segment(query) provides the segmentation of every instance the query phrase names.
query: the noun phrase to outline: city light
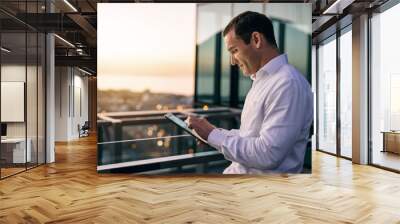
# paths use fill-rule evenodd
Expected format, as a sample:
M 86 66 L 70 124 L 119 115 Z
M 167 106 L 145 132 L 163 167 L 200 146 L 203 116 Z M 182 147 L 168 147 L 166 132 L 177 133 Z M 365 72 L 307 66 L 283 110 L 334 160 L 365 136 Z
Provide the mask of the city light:
M 169 148 L 170 146 L 170 139 L 168 138 L 169 139 L 165 139 L 164 146 L 164 147 Z
M 165 134 L 165 130 L 164 129 L 161 129 L 159 132 L 158 130 L 157 137 L 163 137 Z
M 149 136 L 152 136 L 153 134 L 153 130 L 149 128 L 147 132 L 148 137 Z

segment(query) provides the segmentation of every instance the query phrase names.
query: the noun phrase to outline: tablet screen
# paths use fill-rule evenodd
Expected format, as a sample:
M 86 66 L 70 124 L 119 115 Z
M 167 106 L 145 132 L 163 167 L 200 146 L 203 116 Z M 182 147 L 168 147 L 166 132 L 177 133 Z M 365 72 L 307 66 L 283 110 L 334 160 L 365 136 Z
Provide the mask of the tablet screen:
M 179 127 L 183 129 L 190 134 L 199 140 L 208 145 L 210 144 L 193 130 L 188 128 L 188 124 L 176 116 L 171 113 L 167 113 L 166 115 L 165 113 L 165 117 L 174 123 Z

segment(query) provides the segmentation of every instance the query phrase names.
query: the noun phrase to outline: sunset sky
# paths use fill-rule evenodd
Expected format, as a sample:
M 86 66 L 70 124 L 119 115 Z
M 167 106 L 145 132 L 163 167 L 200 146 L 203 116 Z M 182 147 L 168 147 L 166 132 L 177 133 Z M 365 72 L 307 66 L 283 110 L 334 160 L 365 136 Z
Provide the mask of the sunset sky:
M 193 95 L 194 91 L 195 36 L 196 20 L 196 4 L 160 4 L 146 3 L 138 4 L 118 3 L 109 4 L 101 2 L 98 6 L 98 89 L 128 89 L 134 91 L 141 91 L 148 89 L 153 92 L 174 93 L 188 95 Z

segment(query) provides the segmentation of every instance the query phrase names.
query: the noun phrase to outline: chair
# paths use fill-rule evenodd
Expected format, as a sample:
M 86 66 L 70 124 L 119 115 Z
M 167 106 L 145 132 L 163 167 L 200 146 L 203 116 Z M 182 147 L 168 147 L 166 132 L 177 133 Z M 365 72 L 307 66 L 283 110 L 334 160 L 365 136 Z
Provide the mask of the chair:
M 78 125 L 79 138 L 82 137 L 87 137 L 89 134 L 90 124 L 89 126 L 89 121 L 85 121 L 85 122 L 80 128 L 80 125 Z

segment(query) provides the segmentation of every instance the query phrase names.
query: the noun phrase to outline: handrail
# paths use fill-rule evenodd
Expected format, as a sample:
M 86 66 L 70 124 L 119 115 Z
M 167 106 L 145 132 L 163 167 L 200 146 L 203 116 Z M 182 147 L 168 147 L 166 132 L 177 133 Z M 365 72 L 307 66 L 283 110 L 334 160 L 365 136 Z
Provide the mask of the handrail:
M 164 136 L 160 137 L 146 138 L 135 139 L 125 140 L 114 141 L 104 142 L 100 142 L 96 144 L 100 145 L 110 144 L 123 143 L 134 142 L 150 140 L 164 139 L 171 138 L 188 137 L 192 135 L 186 134 L 182 134 L 184 135 L 180 135 Z
M 103 114 L 99 113 L 97 116 L 101 119 L 105 121 L 107 121 L 113 123 L 122 123 L 122 120 L 118 119 L 115 119 L 107 116 Z
M 205 110 L 201 108 L 191 108 L 179 110 L 177 109 L 171 110 L 173 109 L 167 110 L 156 110 L 138 111 L 134 111 L 116 112 L 112 112 L 98 113 L 103 116 L 110 117 L 115 117 L 134 116 L 144 116 L 159 115 L 163 115 L 166 113 L 179 113 L 186 114 L 184 113 L 206 112 L 208 111 L 213 112 L 217 112 L 223 110 L 231 111 L 232 112 L 236 112 L 241 111 L 240 109 L 224 107 L 214 107 L 206 110 Z
M 217 108 L 212 108 L 208 110 L 198 109 L 191 109 L 179 111 L 175 110 L 153 111 L 141 111 L 121 112 L 99 113 L 98 116 L 99 119 L 98 122 L 99 125 L 105 125 L 109 122 L 113 124 L 117 123 L 132 124 L 136 124 L 134 123 L 140 124 L 144 122 L 158 122 L 162 123 L 164 120 L 164 114 L 168 112 L 174 113 L 178 116 L 196 115 L 208 118 L 220 117 L 222 116 L 227 117 L 240 115 L 241 111 L 240 109 L 219 107 Z M 195 113 L 198 112 L 208 112 L 206 111 L 215 112 L 220 112 L 220 113 L 209 115 L 210 114 Z M 222 112 L 223 109 L 226 112 Z M 121 118 L 114 118 L 119 117 Z

